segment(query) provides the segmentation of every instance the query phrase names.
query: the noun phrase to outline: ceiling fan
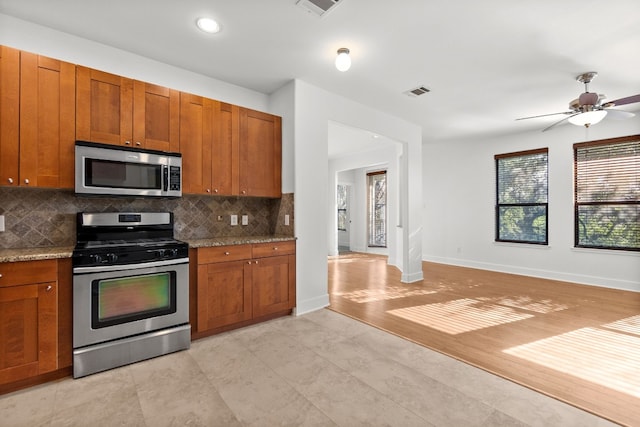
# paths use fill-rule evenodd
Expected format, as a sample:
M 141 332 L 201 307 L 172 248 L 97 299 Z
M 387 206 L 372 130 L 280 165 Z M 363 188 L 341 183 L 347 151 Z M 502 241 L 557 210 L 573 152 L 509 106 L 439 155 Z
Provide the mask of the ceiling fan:
M 586 72 L 577 76 L 576 80 L 585 84 L 585 92 L 569 103 L 569 111 L 560 112 L 520 118 L 515 120 L 523 120 L 558 115 L 564 115 L 567 116 L 542 130 L 544 132 L 566 121 L 576 125 L 588 127 L 601 121 L 605 116 L 609 116 L 613 118 L 621 119 L 633 117 L 635 114 L 627 111 L 611 109 L 611 107 L 640 102 L 640 94 L 627 97 L 608 102 L 603 102 L 605 95 L 589 92 L 589 83 L 597 76 L 598 72 Z

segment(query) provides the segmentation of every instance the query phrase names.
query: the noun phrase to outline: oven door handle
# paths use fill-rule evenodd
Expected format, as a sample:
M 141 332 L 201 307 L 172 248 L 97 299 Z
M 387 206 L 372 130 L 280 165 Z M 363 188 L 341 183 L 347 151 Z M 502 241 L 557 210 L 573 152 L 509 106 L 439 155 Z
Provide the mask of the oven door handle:
M 189 264 L 189 258 L 178 258 L 180 259 L 165 260 L 134 264 L 116 265 L 93 266 L 81 267 L 73 267 L 73 274 L 117 271 L 134 270 L 146 268 L 160 267 L 181 264 Z

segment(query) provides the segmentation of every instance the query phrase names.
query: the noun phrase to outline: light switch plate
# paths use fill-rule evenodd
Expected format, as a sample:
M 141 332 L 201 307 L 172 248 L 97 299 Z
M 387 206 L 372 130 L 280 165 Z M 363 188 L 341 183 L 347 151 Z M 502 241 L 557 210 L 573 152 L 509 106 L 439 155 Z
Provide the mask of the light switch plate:
M 234 226 L 238 225 L 238 216 L 236 215 L 231 215 L 230 223 L 233 227 Z
M 248 225 L 248 215 L 242 215 L 242 220 L 241 218 L 242 224 L 243 225 Z
M 289 216 L 287 213 L 284 217 L 284 224 L 285 226 L 289 226 L 289 220 L 290 222 Z
M 4 215 L 0 215 L 0 232 L 4 232 L 5 230 L 5 219 Z

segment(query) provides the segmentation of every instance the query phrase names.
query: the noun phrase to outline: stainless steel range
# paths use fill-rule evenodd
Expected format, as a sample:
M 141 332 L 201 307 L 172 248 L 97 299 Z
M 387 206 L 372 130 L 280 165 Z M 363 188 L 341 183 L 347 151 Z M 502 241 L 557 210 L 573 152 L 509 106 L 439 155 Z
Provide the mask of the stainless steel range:
M 83 376 L 180 350 L 190 348 L 189 301 L 189 270 L 188 245 L 173 238 L 173 214 L 169 212 L 150 213 L 78 213 L 77 230 L 77 245 L 73 253 L 73 329 L 74 379 Z

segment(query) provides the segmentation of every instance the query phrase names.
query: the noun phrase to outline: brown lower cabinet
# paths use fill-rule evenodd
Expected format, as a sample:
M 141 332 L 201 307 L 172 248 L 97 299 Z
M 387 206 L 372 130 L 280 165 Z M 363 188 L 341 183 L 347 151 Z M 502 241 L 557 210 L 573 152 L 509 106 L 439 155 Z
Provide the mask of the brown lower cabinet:
M 192 299 L 192 310 L 196 311 L 192 319 L 196 324 L 192 326 L 196 338 L 269 318 L 290 313 L 295 304 L 295 240 L 270 243 L 248 244 L 199 248 L 196 252 L 196 286 L 191 289 L 198 294 Z
M 57 260 L 31 261 L 0 264 L 0 346 L 0 384 L 9 383 L 53 371 L 58 368 L 58 353 Z

